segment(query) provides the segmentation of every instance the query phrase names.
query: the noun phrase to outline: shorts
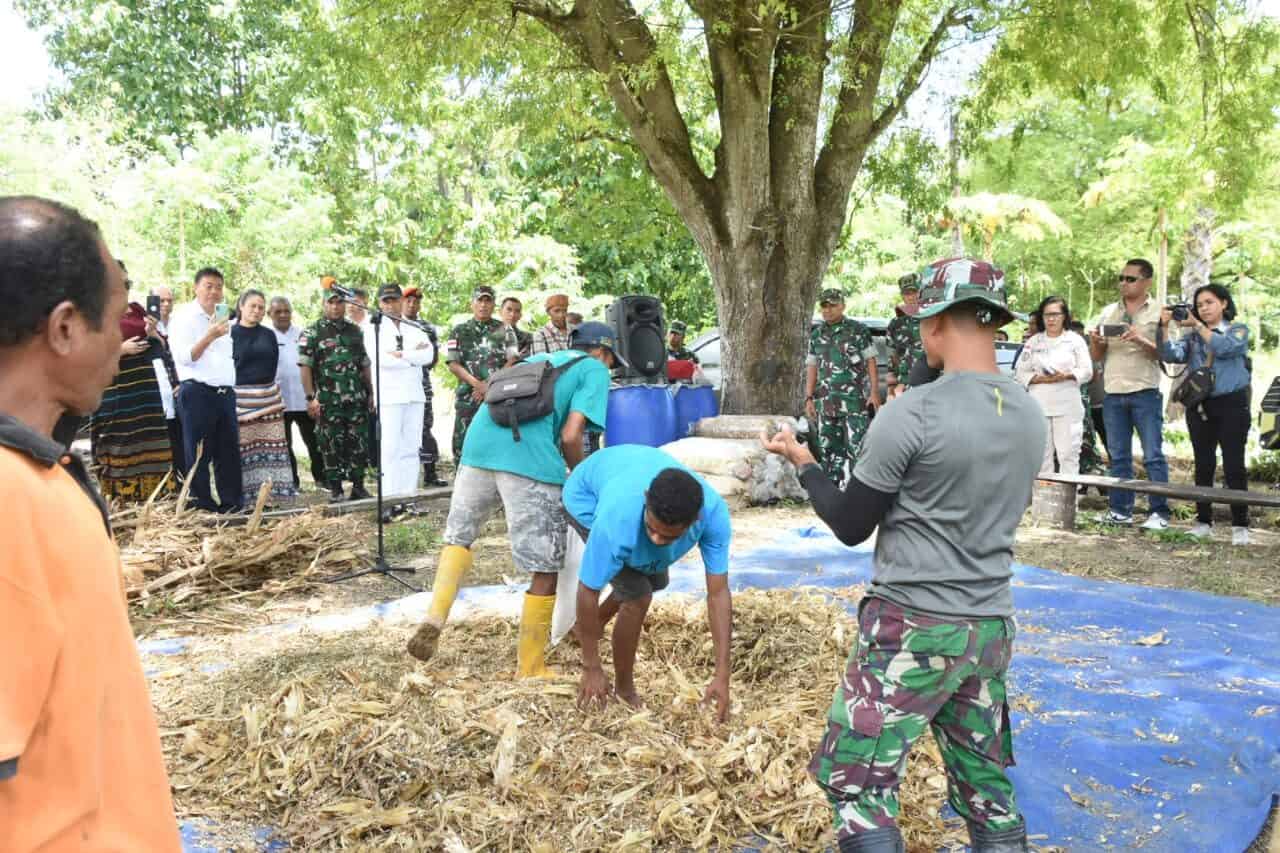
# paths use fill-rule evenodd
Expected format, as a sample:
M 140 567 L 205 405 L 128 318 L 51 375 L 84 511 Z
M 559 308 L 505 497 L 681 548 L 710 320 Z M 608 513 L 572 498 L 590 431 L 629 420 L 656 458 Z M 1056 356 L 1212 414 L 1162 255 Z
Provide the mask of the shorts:
M 612 588 L 612 593 L 619 601 L 623 602 L 642 599 L 667 587 L 670 579 L 668 570 L 664 570 L 659 573 L 653 574 L 638 571 L 630 567 L 624 567 L 610 581 Z
M 505 511 L 514 565 L 525 572 L 557 573 L 563 568 L 566 539 L 566 516 L 561 503 L 562 487 L 510 473 L 461 465 L 456 472 L 444 538 L 445 544 L 470 548 L 483 526 L 492 516 L 500 502 Z
M 669 571 L 665 569 L 659 573 L 646 573 L 625 565 L 609 582 L 612 588 L 612 595 L 622 602 L 642 599 L 669 586 Z M 571 515 L 566 513 L 568 523 L 579 535 L 584 543 L 589 539 L 590 530 L 579 522 Z

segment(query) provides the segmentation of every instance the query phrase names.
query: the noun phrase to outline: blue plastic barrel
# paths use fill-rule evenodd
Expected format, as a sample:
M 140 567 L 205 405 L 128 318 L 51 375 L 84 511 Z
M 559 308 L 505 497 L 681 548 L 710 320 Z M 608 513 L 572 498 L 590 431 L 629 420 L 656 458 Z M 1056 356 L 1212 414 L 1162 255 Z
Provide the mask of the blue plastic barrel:
M 655 447 L 668 443 L 676 438 L 676 404 L 665 385 L 631 385 L 611 389 L 608 400 L 605 445 L 638 444 Z
M 691 435 L 692 428 L 699 419 L 718 416 L 718 405 L 714 388 L 710 386 L 678 385 L 674 397 L 676 413 L 676 440 Z

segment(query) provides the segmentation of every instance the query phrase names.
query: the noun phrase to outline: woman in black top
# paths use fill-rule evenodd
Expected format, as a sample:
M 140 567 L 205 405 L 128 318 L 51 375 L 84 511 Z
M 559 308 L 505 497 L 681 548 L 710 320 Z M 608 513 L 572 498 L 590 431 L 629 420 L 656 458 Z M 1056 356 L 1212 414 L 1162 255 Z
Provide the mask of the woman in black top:
M 236 390 L 243 486 L 246 496 L 256 495 L 262 483 L 270 481 L 273 502 L 290 501 L 298 494 L 293 482 L 285 430 L 283 399 L 276 378 L 280 345 L 274 332 L 262 324 L 266 309 L 266 298 L 260 291 L 249 289 L 242 294 L 238 303 L 238 320 L 231 330 L 237 386 Z

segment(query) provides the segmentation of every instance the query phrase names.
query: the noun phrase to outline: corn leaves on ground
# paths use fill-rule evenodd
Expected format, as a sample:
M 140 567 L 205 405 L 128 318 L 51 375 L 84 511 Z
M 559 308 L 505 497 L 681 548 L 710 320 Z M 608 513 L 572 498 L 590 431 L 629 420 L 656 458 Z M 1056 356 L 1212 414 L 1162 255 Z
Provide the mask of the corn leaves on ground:
M 496 617 L 450 624 L 432 665 L 417 664 L 402 651 L 410 628 L 379 628 L 360 634 L 300 638 L 230 670 L 153 682 L 179 814 L 274 828 L 296 849 L 553 851 L 731 849 L 752 838 L 763 849 L 821 850 L 831 843 L 830 807 L 805 772 L 854 635 L 852 619 L 837 599 L 794 591 L 749 592 L 734 596 L 733 717 L 720 726 L 700 701 L 714 664 L 704 605 L 673 597 L 654 605 L 641 644 L 636 679 L 646 707 L 638 712 L 614 702 L 604 712 L 584 713 L 576 708 L 577 648 L 563 643 L 549 657 L 563 677 L 537 682 L 513 682 L 516 624 Z M 902 825 L 912 852 L 962 844 L 962 828 L 939 820 L 946 778 L 931 739 L 914 752 L 903 791 Z

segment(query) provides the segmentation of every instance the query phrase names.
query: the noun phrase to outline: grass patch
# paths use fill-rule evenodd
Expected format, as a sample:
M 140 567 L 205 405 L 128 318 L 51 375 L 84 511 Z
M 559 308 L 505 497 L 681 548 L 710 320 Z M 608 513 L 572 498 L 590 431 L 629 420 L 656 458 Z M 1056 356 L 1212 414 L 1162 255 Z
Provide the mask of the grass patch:
M 1167 544 L 1200 544 L 1201 540 L 1193 536 L 1187 531 L 1171 529 L 1152 531 L 1148 534 L 1148 538 L 1155 541 Z
M 424 519 L 413 519 L 387 525 L 383 531 L 386 554 L 398 556 L 421 556 L 436 546 L 440 540 L 440 532 L 431 521 Z

